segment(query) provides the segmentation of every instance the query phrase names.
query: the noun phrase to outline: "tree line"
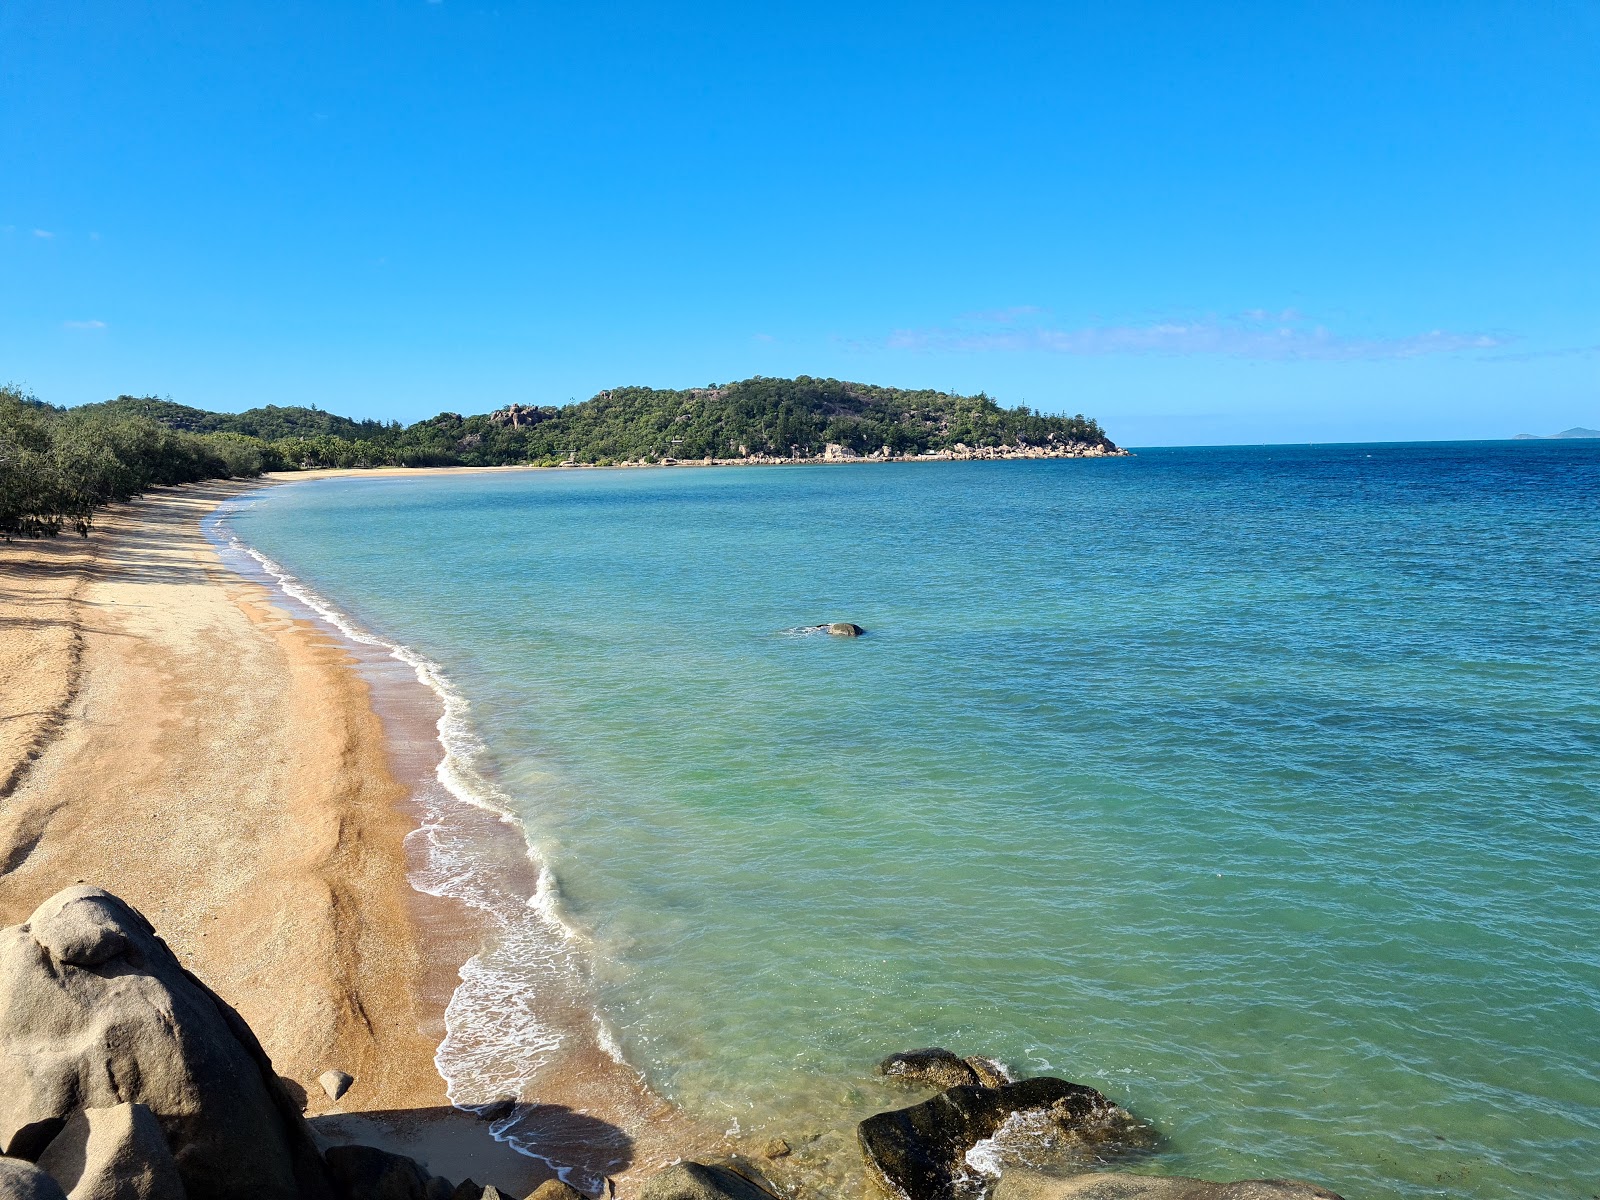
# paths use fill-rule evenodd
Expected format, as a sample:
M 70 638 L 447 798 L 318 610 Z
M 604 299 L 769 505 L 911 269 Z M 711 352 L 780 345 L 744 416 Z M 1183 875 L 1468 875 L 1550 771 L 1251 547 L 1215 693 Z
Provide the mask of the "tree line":
M 639 462 L 717 458 L 819 456 L 831 442 L 857 453 L 916 454 L 955 448 L 1076 443 L 1111 444 L 1095 420 L 1041 415 L 1024 406 L 1004 408 L 989 396 L 881 387 L 802 376 L 794 379 L 754 378 L 722 386 L 681 390 L 621 387 L 564 407 L 512 405 L 495 413 L 467 416 L 448 411 L 410 425 L 347 418 L 310 406 L 264 406 L 233 414 L 212 412 L 154 397 L 124 397 L 68 410 L 54 407 L 12 388 L 0 389 L 0 537 L 53 535 L 65 527 L 86 534 L 95 508 L 159 485 L 299 469 Z
M 68 411 L 48 406 L 12 387 L 0 387 L 0 538 L 54 536 L 65 527 L 87 535 L 96 508 L 137 495 L 152 487 L 225 477 L 258 475 L 274 461 L 269 449 L 255 438 L 224 432 L 196 433 L 172 428 L 154 419 L 120 412 L 102 404 Z

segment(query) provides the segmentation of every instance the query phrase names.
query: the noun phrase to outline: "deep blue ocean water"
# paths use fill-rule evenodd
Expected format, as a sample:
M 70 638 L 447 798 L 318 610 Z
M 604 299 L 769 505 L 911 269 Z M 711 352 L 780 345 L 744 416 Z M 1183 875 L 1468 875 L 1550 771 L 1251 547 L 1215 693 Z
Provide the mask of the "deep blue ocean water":
M 1358 1197 L 1592 1197 L 1600 1177 L 1600 442 L 1151 449 L 1121 460 L 510 473 L 335 480 L 275 489 L 229 518 L 236 532 L 369 628 L 438 662 L 470 704 L 482 769 L 515 808 L 556 881 L 586 979 L 621 1050 L 665 1095 L 718 1120 L 791 1135 L 883 1105 L 870 1066 L 886 1052 L 934 1043 L 1095 1085 L 1155 1125 L 1164 1141 L 1137 1169 L 1225 1178 L 1292 1174 Z M 870 632 L 854 642 L 799 632 L 825 620 L 853 620 Z

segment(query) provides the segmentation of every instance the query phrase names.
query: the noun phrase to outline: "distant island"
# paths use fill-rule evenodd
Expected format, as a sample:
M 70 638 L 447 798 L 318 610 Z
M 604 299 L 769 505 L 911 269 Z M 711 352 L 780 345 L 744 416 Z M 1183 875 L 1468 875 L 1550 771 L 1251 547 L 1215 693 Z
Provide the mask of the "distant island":
M 127 396 L 70 409 L 50 405 L 12 388 L 0 388 L 0 444 L 18 447 L 18 454 L 0 455 L 0 537 L 52 535 L 65 525 L 86 533 L 93 509 L 158 485 L 277 471 L 325 468 L 692 465 L 953 459 L 1072 458 L 1125 455 L 1092 418 L 1042 415 L 1025 406 L 1004 408 L 988 395 L 890 388 L 802 376 L 793 379 L 761 378 L 682 391 L 622 386 L 566 406 L 510 405 L 492 413 L 468 416 L 448 411 L 410 425 L 340 416 L 313 406 L 264 406 L 237 413 L 218 413 L 151 396 Z
M 1568 439 L 1600 439 L 1600 430 L 1591 429 L 1583 427 L 1575 427 L 1552 435 L 1537 435 L 1522 433 L 1516 434 L 1513 440 L 1545 440 Z

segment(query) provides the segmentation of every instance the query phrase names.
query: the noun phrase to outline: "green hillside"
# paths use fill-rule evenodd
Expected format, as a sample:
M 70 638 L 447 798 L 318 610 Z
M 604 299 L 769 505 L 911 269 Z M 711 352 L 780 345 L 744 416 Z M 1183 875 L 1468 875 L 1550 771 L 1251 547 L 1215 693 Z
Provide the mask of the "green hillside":
M 988 396 L 898 389 L 801 376 L 795 379 L 754 378 L 722 386 L 682 390 L 621 387 L 563 407 L 513 405 L 494 413 L 466 416 L 448 411 L 411 425 L 352 419 L 311 407 L 270 405 L 237 413 L 219 413 L 154 397 L 125 397 L 68 410 L 44 404 L 13 389 L 0 389 L 0 535 L 56 533 L 64 524 L 86 530 L 94 508 L 159 484 L 259 472 L 327 467 L 545 465 L 775 458 L 804 460 L 834 454 L 888 457 L 991 450 L 998 454 L 1058 454 L 1117 450 L 1093 419 L 1039 415 L 1026 407 L 1004 408 Z

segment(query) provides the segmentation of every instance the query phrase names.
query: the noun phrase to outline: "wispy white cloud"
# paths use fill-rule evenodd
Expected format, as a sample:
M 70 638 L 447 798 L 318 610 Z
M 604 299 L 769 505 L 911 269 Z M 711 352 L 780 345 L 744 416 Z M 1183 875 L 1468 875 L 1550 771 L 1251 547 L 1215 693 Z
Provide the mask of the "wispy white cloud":
M 36 228 L 32 232 L 34 237 L 42 239 L 52 239 L 56 236 L 52 231 Z
M 72 330 L 102 330 L 107 328 L 107 323 L 101 320 L 87 320 L 77 321 L 69 320 L 63 322 L 63 327 Z
M 1485 355 L 1481 361 L 1496 363 L 1523 363 L 1540 360 L 1579 357 L 1594 357 L 1600 354 L 1600 344 L 1586 346 L 1562 347 L 1549 349 Z
M 758 332 L 752 335 L 752 340 L 762 343 L 773 343 L 776 339 L 772 334 Z
M 1257 308 L 1234 316 L 1059 327 L 1036 309 L 1013 309 L 961 318 L 947 327 L 898 330 L 886 337 L 857 343 L 859 347 L 934 352 L 1034 352 L 1081 356 L 1144 355 L 1180 356 L 1215 355 L 1264 360 L 1306 360 L 1339 361 L 1408 359 L 1429 355 L 1498 348 L 1511 340 L 1498 335 L 1437 329 L 1398 336 L 1341 334 L 1290 309 L 1277 312 Z

